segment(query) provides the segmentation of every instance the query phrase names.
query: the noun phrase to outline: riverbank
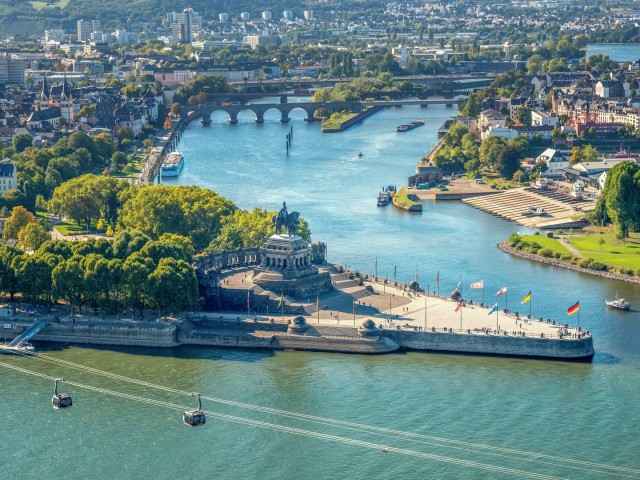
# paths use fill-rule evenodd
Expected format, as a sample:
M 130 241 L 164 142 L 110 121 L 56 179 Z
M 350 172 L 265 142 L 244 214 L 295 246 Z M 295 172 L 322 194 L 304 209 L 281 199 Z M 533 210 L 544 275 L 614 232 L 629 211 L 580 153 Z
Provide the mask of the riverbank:
M 504 241 L 497 244 L 500 250 L 513 256 L 548 265 L 554 267 L 561 268 L 591 275 L 597 276 L 611 280 L 616 280 L 634 284 L 640 284 L 640 277 L 612 272 L 583 267 L 560 259 L 547 257 L 537 254 L 521 251 L 509 245 L 508 241 Z
M 392 205 L 396 208 L 415 213 L 420 213 L 423 209 L 422 204 L 418 202 L 416 196 L 408 191 L 407 187 L 401 187 L 392 197 Z
M 344 131 L 351 127 L 360 123 L 367 118 L 383 109 L 385 107 L 377 106 L 372 106 L 358 113 L 350 112 L 337 112 L 332 114 L 328 119 L 323 121 L 321 125 L 321 129 L 322 133 L 336 133 Z

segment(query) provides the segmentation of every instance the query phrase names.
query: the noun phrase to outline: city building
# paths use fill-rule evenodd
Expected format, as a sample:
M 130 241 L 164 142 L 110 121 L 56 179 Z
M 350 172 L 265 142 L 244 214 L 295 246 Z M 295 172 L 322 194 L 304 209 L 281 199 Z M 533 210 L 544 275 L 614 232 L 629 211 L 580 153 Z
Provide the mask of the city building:
M 292 21 L 294 18 L 294 14 L 292 10 L 284 10 L 282 14 L 283 19 L 287 20 L 288 21 Z
M 536 127 L 539 126 L 545 126 L 554 127 L 558 126 L 559 121 L 558 117 L 548 113 L 535 110 L 531 110 L 531 125 Z
M 266 10 L 262 12 L 261 16 L 263 20 L 263 21 L 267 21 L 267 22 L 272 20 L 272 12 L 268 10 Z
M 17 170 L 15 164 L 8 159 L 0 161 L 0 195 L 7 191 L 17 189 Z
M 240 17 L 242 21 L 249 21 L 250 19 L 250 13 L 248 12 L 241 12 Z
M 227 13 L 220 13 L 218 16 L 219 22 L 222 23 L 228 23 L 230 18 L 229 14 Z
M 200 15 L 191 8 L 187 8 L 180 12 L 173 12 L 167 16 L 171 27 L 174 40 L 180 43 L 192 43 L 194 32 L 199 32 L 202 28 L 202 20 Z
M 23 85 L 25 80 L 25 60 L 9 54 L 0 54 L 0 85 L 7 84 L 14 84 Z
M 303 13 L 304 19 L 307 21 L 311 21 L 314 17 L 314 12 L 311 10 L 304 10 Z
M 99 20 L 95 20 L 87 21 L 89 20 L 79 19 L 76 24 L 77 40 L 79 42 L 85 42 L 91 40 L 91 35 L 95 32 L 100 32 L 101 28 L 101 24 Z
M 251 49 L 255 49 L 259 47 L 270 47 L 279 45 L 281 41 L 279 37 L 275 35 L 269 35 L 262 34 L 258 35 L 249 35 L 244 38 L 244 43 L 250 47 Z

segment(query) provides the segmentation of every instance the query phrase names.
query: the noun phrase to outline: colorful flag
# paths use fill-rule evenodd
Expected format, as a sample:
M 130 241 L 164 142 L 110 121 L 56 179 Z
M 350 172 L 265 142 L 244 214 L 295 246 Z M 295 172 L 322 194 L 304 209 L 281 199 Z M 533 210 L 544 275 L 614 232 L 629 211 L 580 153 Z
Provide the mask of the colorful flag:
M 580 308 L 581 308 L 580 303 L 578 300 L 576 303 L 571 306 L 567 309 L 567 314 L 570 316 L 578 312 L 579 312 Z
M 508 288 L 506 287 L 502 287 L 497 291 L 496 296 L 501 296 L 507 294 L 508 290 Z
M 522 304 L 526 304 L 530 302 L 532 299 L 532 293 L 530 290 L 526 295 L 522 297 L 521 302 Z
M 470 288 L 473 289 L 483 289 L 484 287 L 484 282 L 483 280 L 479 280 L 481 281 L 474 282 L 470 284 Z
M 498 303 L 494 304 L 490 310 L 489 309 L 488 315 L 490 315 L 498 310 Z
M 463 302 L 458 302 L 454 311 L 457 312 L 463 307 Z

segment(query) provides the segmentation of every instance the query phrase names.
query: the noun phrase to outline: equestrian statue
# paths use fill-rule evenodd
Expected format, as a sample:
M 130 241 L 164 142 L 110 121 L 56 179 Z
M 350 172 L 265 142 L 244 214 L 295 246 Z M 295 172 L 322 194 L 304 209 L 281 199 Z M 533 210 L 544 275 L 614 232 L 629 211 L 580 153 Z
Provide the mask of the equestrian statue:
M 290 213 L 287 211 L 286 202 L 283 202 L 283 205 L 277 215 L 272 217 L 272 221 L 275 226 L 276 235 L 286 231 L 289 236 L 293 236 L 297 233 L 300 216 L 299 212 L 292 212 Z

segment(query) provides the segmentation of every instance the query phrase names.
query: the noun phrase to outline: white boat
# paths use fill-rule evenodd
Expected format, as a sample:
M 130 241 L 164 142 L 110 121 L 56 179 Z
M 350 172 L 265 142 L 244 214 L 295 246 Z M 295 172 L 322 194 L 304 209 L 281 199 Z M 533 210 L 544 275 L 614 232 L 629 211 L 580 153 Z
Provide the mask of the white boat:
M 165 158 L 161 166 L 161 177 L 165 178 L 174 177 L 178 177 L 182 171 L 184 166 L 184 156 L 179 152 L 175 151 L 168 154 Z
M 613 300 L 606 300 L 605 303 L 609 308 L 626 311 L 630 310 L 630 303 L 623 298 L 617 297 L 619 298 L 617 298 Z

